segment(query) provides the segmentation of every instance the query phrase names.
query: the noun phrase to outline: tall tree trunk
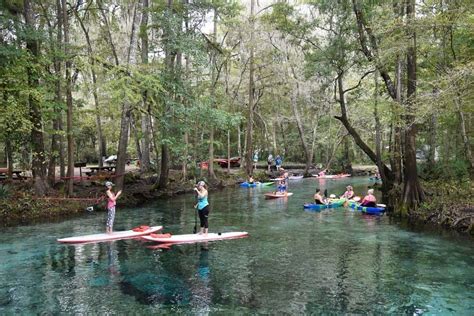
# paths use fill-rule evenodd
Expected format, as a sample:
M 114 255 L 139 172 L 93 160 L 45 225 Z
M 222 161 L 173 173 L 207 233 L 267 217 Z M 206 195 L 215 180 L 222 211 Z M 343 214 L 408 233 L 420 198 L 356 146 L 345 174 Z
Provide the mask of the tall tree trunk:
M 463 143 L 464 151 L 466 158 L 470 165 L 470 172 L 474 171 L 474 160 L 470 146 L 470 143 L 468 135 L 466 131 L 466 122 L 465 118 L 464 113 L 462 110 L 460 98 L 459 96 L 455 96 L 454 100 L 459 118 L 460 126 L 460 130 Z
M 248 98 L 248 113 L 247 120 L 246 143 L 246 156 L 245 163 L 246 173 L 250 176 L 253 172 L 253 120 L 255 97 L 255 90 L 254 73 L 255 69 L 254 60 L 254 44 L 255 12 L 255 0 L 251 0 L 250 23 L 250 40 L 249 73 Z
M 227 173 L 230 174 L 230 164 L 231 152 L 230 135 L 230 127 L 227 131 L 227 157 L 228 161 L 227 166 Z
M 435 167 L 436 145 L 436 138 L 437 122 L 436 113 L 432 113 L 430 118 L 429 127 L 429 135 L 428 140 L 429 148 L 427 160 L 427 168 L 430 172 Z
M 65 65 L 66 92 L 67 114 L 67 158 L 68 156 L 67 171 L 68 176 L 67 185 L 67 190 L 68 196 L 73 196 L 74 168 L 74 143 L 72 127 L 73 109 L 72 91 L 71 64 L 71 56 L 69 56 L 69 20 L 66 0 L 62 0 L 63 20 L 64 44 L 64 52 L 66 60 Z
M 416 32 L 413 28 L 415 21 L 415 0 L 407 0 L 407 5 L 406 9 L 408 21 L 409 30 L 407 30 L 409 38 L 409 45 L 407 51 L 407 93 L 406 112 L 405 144 L 404 167 L 404 180 L 403 203 L 409 207 L 415 207 L 424 200 L 424 193 L 418 178 L 416 158 L 416 133 L 417 133 L 414 115 L 416 99 L 416 82 L 417 78 L 416 61 Z
M 64 136 L 61 134 L 59 138 L 59 152 L 60 176 L 62 178 L 66 177 L 66 170 L 65 155 L 66 157 L 65 151 L 64 140 Z M 63 115 L 62 112 L 58 119 L 59 129 L 59 130 L 63 131 L 64 130 L 63 123 Z
M 378 77 L 379 75 L 377 71 L 374 74 L 375 87 L 374 92 L 374 108 L 375 130 L 375 136 L 376 158 L 376 162 L 379 173 L 382 180 L 382 190 L 385 197 L 388 193 L 388 192 L 392 187 L 392 183 L 388 183 L 387 177 L 384 168 L 383 169 L 382 152 L 381 128 L 380 119 L 378 113 Z
M 142 113 L 141 116 L 141 126 L 143 138 L 142 147 L 142 156 L 140 162 L 140 166 L 141 172 L 147 172 L 150 168 L 150 147 L 151 143 L 150 138 L 150 132 L 149 117 Z M 149 51 L 148 32 L 147 30 L 148 26 L 148 20 L 149 0 L 143 0 L 143 11 L 141 25 L 141 30 L 140 34 L 141 38 L 141 52 L 142 62 L 144 65 L 148 64 L 148 55 Z M 148 96 L 148 91 L 143 91 L 143 108 L 147 109 L 149 105 Z
M 125 98 L 122 108 L 121 123 L 118 151 L 116 169 L 116 183 L 118 190 L 123 189 L 126 161 L 127 163 L 127 151 L 131 118 L 132 106 L 131 101 Z M 136 3 L 133 17 L 132 28 L 130 36 L 130 43 L 127 61 L 127 71 L 130 67 L 130 65 L 136 65 L 137 46 L 138 34 L 142 11 L 141 0 Z
M 8 131 L 6 136 L 5 143 L 5 147 L 7 166 L 7 175 L 10 181 L 12 179 L 13 171 L 13 150 L 11 142 L 9 135 L 9 133 Z
M 60 143 L 61 139 L 60 132 L 60 122 L 62 115 L 62 111 L 59 105 L 63 102 L 62 97 L 61 84 L 62 78 L 61 67 L 61 63 L 58 57 L 54 57 L 55 83 L 55 102 L 56 104 L 55 115 L 53 119 L 53 131 L 51 139 L 51 152 L 48 170 L 48 176 L 50 185 L 54 185 L 56 178 L 56 169 L 57 159 L 60 155 Z M 60 0 L 56 0 L 57 26 L 57 30 L 56 37 L 57 43 L 52 45 L 52 49 L 59 51 L 63 48 L 61 47 L 62 39 L 62 13 L 61 2 Z
M 210 90 L 211 98 L 211 108 L 215 108 L 216 104 L 216 100 L 215 89 L 218 79 L 216 73 L 216 69 L 217 53 L 215 49 L 211 53 L 211 92 Z M 209 180 L 216 180 L 217 178 L 214 171 L 214 126 L 210 125 L 209 146 L 209 159 L 208 170 Z M 214 8 L 213 27 L 213 40 L 216 44 L 217 40 L 217 10 L 218 9 Z
M 42 196 L 46 193 L 47 187 L 46 179 L 45 156 L 44 140 L 43 136 L 42 115 L 40 106 L 34 95 L 30 92 L 29 97 L 29 102 L 30 120 L 32 125 L 31 132 L 31 139 L 33 155 L 32 168 L 34 183 L 34 188 L 37 195 Z M 37 89 L 39 85 L 39 77 L 37 72 L 31 64 L 37 62 L 40 54 L 40 44 L 35 36 L 29 36 L 26 40 L 26 48 L 32 59 L 32 62 L 28 63 L 27 69 L 28 83 L 29 88 L 33 91 Z M 25 23 L 29 30 L 35 32 L 36 30 L 36 23 L 32 6 L 31 0 L 24 0 L 24 11 Z
M 391 148 L 391 166 L 394 176 L 394 184 L 401 184 L 402 180 L 402 166 L 401 143 L 402 133 L 399 120 L 395 120 L 393 130 L 394 130 L 393 137 L 393 148 Z M 403 67 L 401 58 L 397 55 L 396 72 L 396 102 L 401 106 L 403 102 L 402 94 L 403 88 L 402 77 L 403 79 Z M 392 114 L 398 111 L 392 107 Z
M 170 164 L 170 156 L 168 144 L 162 141 L 161 150 L 161 166 L 158 187 L 164 189 L 167 187 L 169 174 Z M 172 49 L 170 43 L 168 43 L 170 34 L 168 34 L 164 31 L 163 37 L 165 38 L 165 61 L 166 71 L 170 77 L 174 74 L 174 62 L 176 54 Z M 172 6 L 173 4 L 173 0 L 167 0 L 167 9 L 171 12 L 173 12 Z M 166 137 L 169 132 L 166 127 L 162 127 L 162 138 Z M 167 115 L 170 110 L 170 104 L 165 104 L 164 114 Z M 171 98 L 175 98 L 174 94 L 170 93 L 169 96 Z
M 292 95 L 291 98 L 291 105 L 293 113 L 297 123 L 297 126 L 302 146 L 304 151 L 306 163 L 304 173 L 307 174 L 309 169 L 311 165 L 312 155 L 311 155 L 306 142 L 305 137 L 304 129 L 298 109 L 298 105 L 297 104 L 299 96 L 299 86 L 297 82 L 296 85 L 293 89 Z
M 95 108 L 95 113 L 97 133 L 99 146 L 98 151 L 98 163 L 99 167 L 103 167 L 103 158 L 105 150 L 104 146 L 105 140 L 103 136 L 102 129 L 101 119 L 100 114 L 100 108 L 97 89 L 97 78 L 95 70 L 95 59 L 93 55 L 93 51 L 91 42 L 88 30 L 86 29 L 82 19 L 79 16 L 78 12 L 75 10 L 74 12 L 86 39 L 87 47 L 88 49 L 89 61 L 91 69 L 93 96 Z

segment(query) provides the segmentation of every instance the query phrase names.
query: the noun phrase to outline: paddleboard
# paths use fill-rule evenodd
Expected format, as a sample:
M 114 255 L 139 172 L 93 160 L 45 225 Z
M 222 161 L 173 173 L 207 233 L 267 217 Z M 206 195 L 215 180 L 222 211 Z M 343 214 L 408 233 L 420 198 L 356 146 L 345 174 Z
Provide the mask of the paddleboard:
M 298 180 L 303 179 L 304 176 L 302 175 L 298 176 L 289 176 L 289 180 Z
M 141 232 L 137 232 L 132 230 L 125 231 L 121 231 L 113 232 L 109 234 L 105 233 L 89 235 L 57 239 L 58 242 L 63 243 L 76 244 L 81 243 L 103 242 L 107 241 L 140 237 L 160 230 L 164 227 L 160 226 L 154 226 Z
M 212 241 L 222 240 L 229 239 L 235 239 L 249 236 L 247 232 L 228 232 L 226 233 L 208 233 L 207 235 L 201 234 L 194 234 L 172 235 L 169 237 L 160 237 L 162 236 L 155 237 L 152 235 L 143 236 L 142 239 L 155 242 L 171 244 L 184 243 L 194 243 Z
M 268 199 L 283 198 L 290 196 L 294 194 L 292 192 L 288 192 L 286 195 L 282 194 L 267 193 L 263 195 Z

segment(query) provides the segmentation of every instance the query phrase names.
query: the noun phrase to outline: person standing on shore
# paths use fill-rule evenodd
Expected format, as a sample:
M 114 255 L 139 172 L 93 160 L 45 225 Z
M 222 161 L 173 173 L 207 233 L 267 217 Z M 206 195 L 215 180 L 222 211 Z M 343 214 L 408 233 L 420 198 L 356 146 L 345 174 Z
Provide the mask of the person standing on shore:
M 282 159 L 280 155 L 277 155 L 275 159 L 275 163 L 277 171 L 280 171 L 280 169 L 282 165 Z
M 259 157 L 257 149 L 256 151 L 254 151 L 253 159 L 254 167 L 255 171 L 257 169 L 257 165 Z
M 116 205 L 116 201 L 120 196 L 123 192 L 121 190 L 116 193 L 118 194 L 116 194 L 112 191 L 113 183 L 109 181 L 108 180 L 105 184 L 105 185 L 107 189 L 106 193 L 108 198 L 107 207 L 108 212 L 107 214 L 106 229 L 106 233 L 111 234 L 113 231 L 113 226 L 115 217 Z
M 268 171 L 269 172 L 271 171 L 271 167 L 273 163 L 274 159 L 272 154 L 270 153 L 267 159 L 267 163 Z
M 198 196 L 198 202 L 195 206 L 197 209 L 200 221 L 200 232 L 197 234 L 204 234 L 206 237 L 208 233 L 208 219 L 209 213 L 208 192 L 204 181 L 199 181 L 197 185 L 194 189 Z

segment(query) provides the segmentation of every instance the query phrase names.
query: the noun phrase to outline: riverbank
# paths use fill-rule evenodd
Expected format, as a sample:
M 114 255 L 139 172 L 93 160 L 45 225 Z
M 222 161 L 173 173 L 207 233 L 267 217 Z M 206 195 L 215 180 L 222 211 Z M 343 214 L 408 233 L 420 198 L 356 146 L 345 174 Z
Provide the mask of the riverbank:
M 105 189 L 102 182 L 94 181 L 85 181 L 74 185 L 74 198 L 65 198 L 63 192 L 65 191 L 64 183 L 59 183 L 48 192 L 48 196 L 43 198 L 35 197 L 30 183 L 24 182 L 14 182 L 0 185 L 0 226 L 15 226 L 69 218 L 83 214 L 93 207 L 94 211 L 105 211 Z M 137 172 L 127 174 L 125 181 L 125 188 L 121 197 L 117 202 L 117 208 L 126 208 L 135 207 L 153 200 L 170 197 L 187 193 L 192 193 L 195 183 L 195 179 L 183 180 L 179 171 L 170 170 L 169 183 L 167 189 L 159 189 L 156 184 L 158 178 L 156 174 L 141 175 Z M 237 169 L 228 174 L 222 170 L 215 170 L 219 180 L 209 181 L 205 178 L 204 179 L 209 185 L 209 190 L 213 191 L 242 182 L 243 173 Z
M 409 211 L 409 220 L 414 221 L 421 222 L 427 225 L 437 226 L 467 234 L 474 237 L 474 203 L 473 199 L 474 193 L 474 189 L 473 182 L 467 179 L 462 181 L 448 181 L 444 180 L 432 181 L 424 181 L 423 184 L 426 194 L 426 201 L 418 209 Z

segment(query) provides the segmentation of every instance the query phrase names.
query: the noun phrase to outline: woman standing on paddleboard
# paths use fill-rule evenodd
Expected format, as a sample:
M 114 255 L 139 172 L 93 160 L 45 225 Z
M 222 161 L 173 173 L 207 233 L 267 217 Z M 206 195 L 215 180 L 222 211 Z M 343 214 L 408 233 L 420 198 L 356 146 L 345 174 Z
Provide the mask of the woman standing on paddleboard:
M 195 207 L 197 208 L 199 216 L 200 222 L 200 230 L 199 234 L 202 234 L 207 235 L 208 233 L 208 220 L 209 212 L 208 193 L 205 182 L 203 181 L 199 181 L 197 185 L 194 189 L 196 192 L 198 196 L 198 202 Z
M 104 185 L 108 188 L 107 189 L 106 193 L 108 198 L 107 207 L 108 212 L 107 216 L 106 229 L 106 233 L 112 233 L 113 229 L 113 225 L 115 217 L 115 212 L 116 200 L 118 199 L 122 192 L 121 190 L 116 193 L 118 194 L 116 194 L 112 191 L 113 183 L 109 181 L 107 181 Z

